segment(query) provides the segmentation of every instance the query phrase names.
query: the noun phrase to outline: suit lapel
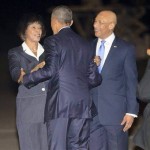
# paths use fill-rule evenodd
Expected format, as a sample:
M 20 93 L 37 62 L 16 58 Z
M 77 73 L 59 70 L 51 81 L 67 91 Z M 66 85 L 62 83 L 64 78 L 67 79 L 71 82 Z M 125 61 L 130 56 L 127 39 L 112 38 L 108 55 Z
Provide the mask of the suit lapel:
M 114 57 L 114 55 L 115 57 L 117 53 L 116 53 L 118 50 L 118 45 L 117 38 L 115 38 L 113 42 L 109 52 L 106 59 L 101 72 L 102 74 L 105 70 L 106 67 L 108 70 L 109 66 L 111 66 L 112 60 Z
M 26 59 L 31 63 L 31 62 L 36 60 L 37 62 L 37 59 L 36 58 L 31 56 L 24 52 L 22 47 L 21 45 L 21 50 L 19 51 L 20 55 Z

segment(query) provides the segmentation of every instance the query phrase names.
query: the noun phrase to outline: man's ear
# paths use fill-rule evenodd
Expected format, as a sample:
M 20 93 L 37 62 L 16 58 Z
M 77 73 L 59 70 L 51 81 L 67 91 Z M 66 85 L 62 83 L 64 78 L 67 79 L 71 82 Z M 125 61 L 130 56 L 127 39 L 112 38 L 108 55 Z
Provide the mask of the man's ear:
M 70 26 L 72 26 L 73 22 L 73 20 L 71 20 Z
M 112 23 L 109 25 L 109 27 L 111 30 L 114 29 L 115 25 L 116 24 Z

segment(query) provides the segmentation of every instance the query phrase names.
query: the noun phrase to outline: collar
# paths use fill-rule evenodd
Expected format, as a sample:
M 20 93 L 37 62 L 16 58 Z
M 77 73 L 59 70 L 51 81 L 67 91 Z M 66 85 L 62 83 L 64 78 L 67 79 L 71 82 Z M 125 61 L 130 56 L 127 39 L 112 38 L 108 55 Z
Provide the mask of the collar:
M 113 42 L 115 38 L 115 34 L 113 33 L 105 39 L 103 39 L 98 38 L 98 43 L 102 43 L 100 42 L 103 40 L 107 41 L 105 43 L 107 46 L 107 44 L 112 45 Z
M 62 29 L 69 28 L 70 28 L 70 26 L 64 26 L 66 27 L 62 27 L 59 31 L 59 33 Z
M 23 50 L 24 52 L 31 56 L 36 58 L 38 61 L 40 56 L 44 51 L 44 50 L 41 44 L 39 43 L 38 42 L 37 56 L 33 55 L 35 54 L 33 53 L 25 42 L 22 43 Z

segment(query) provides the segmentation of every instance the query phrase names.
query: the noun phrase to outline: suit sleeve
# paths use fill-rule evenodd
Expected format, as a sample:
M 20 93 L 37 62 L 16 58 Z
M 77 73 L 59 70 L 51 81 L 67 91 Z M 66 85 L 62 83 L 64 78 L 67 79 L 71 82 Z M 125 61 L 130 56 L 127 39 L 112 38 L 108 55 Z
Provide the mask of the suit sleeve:
M 131 45 L 131 46 L 128 47 L 127 55 L 126 56 L 124 66 L 125 70 L 126 84 L 126 90 L 127 94 L 126 92 L 127 104 L 127 113 L 136 114 L 138 113 L 138 109 L 139 109 L 138 103 L 136 98 L 137 82 L 137 69 L 136 62 L 135 51 L 135 47 Z
M 45 55 L 45 62 L 46 62 L 45 66 L 41 69 L 39 69 L 39 70 L 29 74 L 26 74 L 23 79 L 23 84 L 28 88 L 30 88 L 36 85 L 41 82 L 45 81 L 52 78 L 57 72 L 58 70 L 58 59 L 57 46 L 56 42 L 54 38 L 49 38 L 44 41 Z
M 90 50 L 89 51 L 90 55 L 90 59 L 91 61 L 89 65 L 88 74 L 89 87 L 90 89 L 95 87 L 101 84 L 102 79 L 101 74 L 99 74 L 98 68 L 95 62 L 94 61 L 95 51 L 95 47 L 94 49 L 93 43 L 89 43 Z
M 88 75 L 89 87 L 90 89 L 95 87 L 101 84 L 102 78 L 98 71 L 98 67 L 96 65 L 92 60 L 89 66 Z
M 14 50 L 16 49 L 11 49 L 10 51 L 9 49 L 8 56 L 9 70 L 13 81 L 17 82 L 20 75 L 21 66 L 20 63 L 20 58 L 16 51 Z

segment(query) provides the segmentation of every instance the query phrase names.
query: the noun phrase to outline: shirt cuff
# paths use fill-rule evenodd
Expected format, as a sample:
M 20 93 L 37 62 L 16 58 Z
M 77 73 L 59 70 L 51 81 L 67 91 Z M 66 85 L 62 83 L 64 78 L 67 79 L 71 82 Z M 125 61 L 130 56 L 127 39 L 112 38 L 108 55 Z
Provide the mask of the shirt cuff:
M 139 117 L 138 116 L 134 114 L 128 113 L 125 114 L 128 115 L 135 117 L 133 118 L 135 118 Z

